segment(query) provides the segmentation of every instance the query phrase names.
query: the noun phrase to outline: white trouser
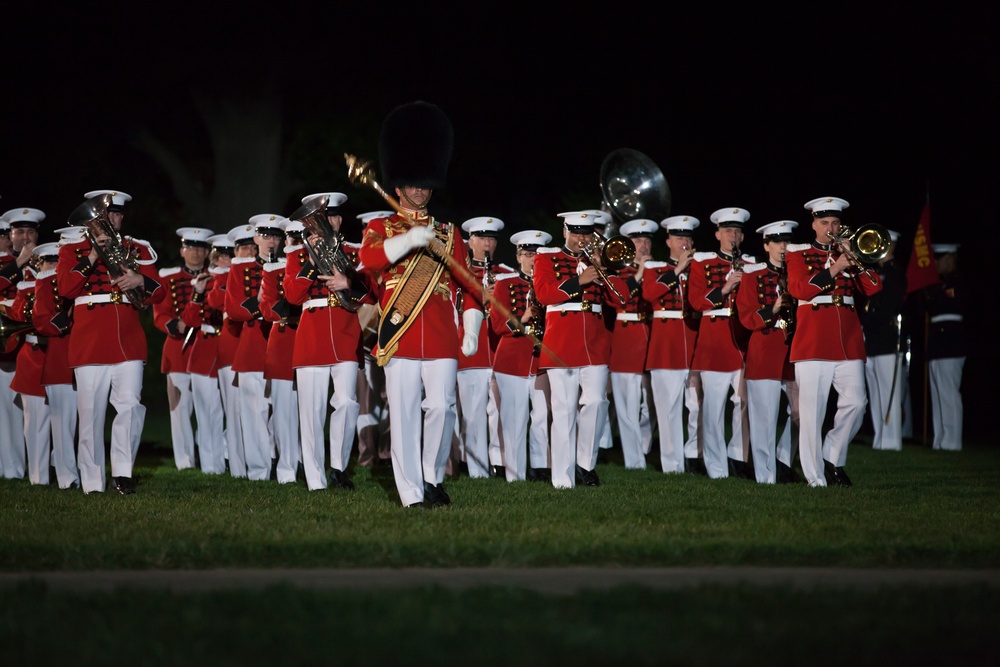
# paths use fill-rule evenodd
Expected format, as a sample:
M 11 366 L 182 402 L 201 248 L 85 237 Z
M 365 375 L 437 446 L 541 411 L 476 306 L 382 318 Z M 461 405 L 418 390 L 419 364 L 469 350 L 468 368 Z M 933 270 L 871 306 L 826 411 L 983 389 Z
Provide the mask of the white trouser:
M 110 453 L 112 477 L 132 477 L 134 463 L 141 438 L 146 410 L 140 402 L 144 361 L 134 360 L 116 364 L 83 366 L 75 368 L 79 422 L 78 458 L 82 490 L 86 493 L 104 491 L 106 487 L 105 468 L 105 421 L 109 400 L 116 412 L 112 426 Z
M 384 397 L 384 372 L 371 355 L 365 354 L 364 369 L 359 369 L 357 388 L 357 398 L 360 408 L 356 427 L 358 439 L 358 464 L 362 466 L 372 465 L 376 458 L 389 458 L 389 439 L 387 431 L 387 418 L 388 412 Z
M 487 410 L 489 401 L 491 369 L 487 368 L 461 370 L 457 372 L 458 404 L 458 412 L 460 416 L 460 439 L 462 443 L 470 478 L 482 478 L 488 476 L 490 463 L 489 450 L 489 431 Z
M 608 369 L 606 365 L 575 368 L 551 368 L 547 370 L 551 392 L 551 413 L 552 417 L 551 438 L 552 483 L 555 488 L 573 488 L 575 484 L 575 466 L 579 465 L 586 470 L 593 470 L 596 465 L 599 437 L 603 421 L 607 419 L 608 402 L 607 397 Z
M 504 460 L 502 436 L 500 429 L 500 422 L 498 400 L 498 390 L 491 370 L 486 411 L 487 417 L 489 444 L 489 461 L 491 466 L 494 465 L 502 466 Z
M 193 403 L 191 387 L 191 375 L 187 373 L 168 373 L 166 385 L 168 399 L 172 445 L 176 468 L 180 470 L 193 468 L 195 464 L 194 447 L 194 432 L 192 423 Z
M 196 440 L 202 472 L 209 474 L 222 474 L 225 470 L 226 446 L 223 425 L 223 410 L 219 379 L 205 375 L 191 374 L 192 395 L 197 426 Z
M 49 484 L 49 454 L 52 450 L 52 430 L 49 421 L 49 406 L 45 403 L 45 396 L 33 396 L 26 394 L 21 394 L 21 406 L 24 411 L 24 442 L 28 457 L 28 481 L 34 484 Z
M 533 412 L 535 376 L 524 377 L 500 373 L 493 373 L 499 395 L 499 409 L 500 429 L 503 440 L 503 463 L 507 481 L 511 482 L 525 480 L 528 461 L 528 433 L 529 415 Z
M 930 386 L 934 435 L 932 448 L 957 451 L 962 449 L 963 413 L 963 404 L 960 388 L 965 357 L 957 358 L 936 359 L 929 362 Z
M 424 481 L 434 486 L 443 482 L 455 420 L 457 359 L 420 359 L 392 358 L 385 367 L 387 398 L 391 414 L 390 423 L 392 461 L 395 481 L 403 506 L 422 502 L 424 495 Z
M 531 404 L 529 434 L 528 438 L 529 446 L 529 467 L 540 469 L 546 469 L 551 467 L 550 454 L 549 426 L 550 404 L 550 387 L 547 372 L 542 372 L 534 377 L 531 388 Z
M 643 383 L 644 375 L 640 373 L 624 373 L 612 372 L 610 375 L 616 415 L 623 454 L 625 469 L 645 469 L 646 465 L 644 446 L 644 437 L 641 427 L 641 413 L 643 401 Z
M 268 480 L 270 475 L 272 455 L 274 448 L 269 415 L 270 406 L 266 396 L 266 383 L 262 372 L 238 372 L 238 389 L 240 409 L 240 420 L 246 465 L 247 475 L 250 480 L 261 481 Z
M 0 469 L 6 479 L 20 479 L 25 477 L 25 461 L 24 418 L 22 409 L 16 399 L 17 393 L 10 389 L 10 384 L 13 378 L 14 372 L 0 369 Z
M 743 444 L 743 423 L 746 406 L 740 391 L 742 371 L 725 372 L 707 371 L 702 370 L 701 377 L 703 392 L 702 407 L 703 453 L 706 469 L 710 478 L 722 478 L 728 476 L 728 464 L 727 457 L 739 461 L 746 461 Z M 731 436 L 727 444 L 725 437 L 725 423 L 726 401 L 731 388 L 733 406 L 731 420 Z
M 664 473 L 683 473 L 685 468 L 685 456 L 684 423 L 683 419 L 684 399 L 687 392 L 689 371 L 685 369 L 655 369 L 650 371 L 653 399 L 659 422 L 659 438 L 661 466 Z M 697 448 L 693 454 L 697 457 Z
M 234 386 L 237 375 L 229 365 L 218 369 L 219 385 L 225 420 L 226 457 L 228 461 L 231 476 L 237 478 L 247 478 L 247 471 L 240 415 L 241 411 L 238 387 Z
M 598 435 L 598 449 L 611 449 L 614 445 L 612 431 L 612 421 L 617 421 L 617 415 L 616 406 L 613 399 L 613 391 L 611 381 L 609 376 L 606 391 L 606 400 L 608 404 L 606 412 L 607 416 L 599 426 Z
M 648 455 L 651 449 L 653 433 L 657 425 L 657 420 L 652 395 L 652 387 L 651 374 L 645 371 L 642 375 L 642 386 L 639 419 L 639 425 L 642 436 L 642 450 L 644 455 Z
M 62 489 L 67 489 L 75 483 L 79 483 L 79 471 L 77 465 L 75 446 L 77 427 L 77 394 L 71 383 L 45 386 L 49 409 L 53 449 L 52 453 L 52 461 L 56 471 L 58 485 Z
M 859 429 L 863 420 L 866 403 L 864 383 L 864 363 L 860 360 L 843 361 L 801 361 L 795 363 L 796 382 L 799 388 L 799 402 L 800 418 L 799 441 L 800 461 L 806 481 L 812 486 L 826 486 L 824 459 L 837 467 L 844 467 L 849 444 Z M 823 440 L 822 431 L 831 386 L 837 392 L 838 398 L 833 427 Z
M 24 429 L 24 441 L 26 446 L 28 477 L 30 484 L 47 485 L 50 479 L 50 469 L 51 434 L 49 409 L 45 397 L 23 394 L 20 397 L 23 409 Z
M 684 456 L 689 459 L 696 459 L 700 458 L 703 447 L 702 443 L 703 439 L 701 424 L 701 406 L 703 395 L 700 371 L 689 371 L 685 396 L 685 406 L 688 410 L 687 431 L 687 438 L 684 444 Z
M 895 354 L 868 356 L 865 366 L 865 373 L 868 392 L 868 400 L 874 432 L 873 449 L 880 450 L 902 450 L 902 383 L 903 379 L 902 366 L 902 356 Z
M 791 421 L 797 418 L 797 407 L 793 407 L 793 403 L 797 398 L 793 382 L 786 383 L 780 380 L 762 379 L 764 380 L 746 380 L 749 418 L 751 449 L 756 480 L 759 483 L 775 484 L 776 480 L 776 460 L 790 466 L 794 455 L 791 434 Z M 780 400 L 783 388 L 788 396 L 789 404 L 786 414 L 780 425 L 780 436 L 778 436 Z
M 269 391 L 269 399 L 272 406 L 272 427 L 277 455 L 276 477 L 278 482 L 283 484 L 294 482 L 298 466 L 301 459 L 301 449 L 299 437 L 299 414 L 298 397 L 293 380 L 271 379 L 268 381 Z M 356 365 L 353 379 L 356 383 Z
M 359 406 L 357 399 L 357 383 L 359 368 L 358 362 L 345 362 L 329 366 L 301 367 L 296 369 L 296 378 L 298 386 L 299 420 L 302 437 L 301 453 L 307 486 L 311 490 L 321 490 L 327 488 L 326 462 L 326 442 L 324 438 L 324 426 L 328 412 L 327 400 L 334 411 L 329 414 L 329 435 L 330 467 L 342 471 L 346 471 L 353 445 L 354 434 L 358 424 Z M 330 392 L 331 381 L 333 386 L 332 398 Z

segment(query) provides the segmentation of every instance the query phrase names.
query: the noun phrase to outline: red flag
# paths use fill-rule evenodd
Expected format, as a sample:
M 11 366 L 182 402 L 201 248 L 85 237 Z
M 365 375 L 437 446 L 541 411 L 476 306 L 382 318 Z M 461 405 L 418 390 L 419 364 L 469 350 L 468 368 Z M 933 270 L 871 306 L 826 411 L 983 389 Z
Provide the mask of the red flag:
M 939 282 L 939 276 L 933 254 L 930 237 L 930 207 L 928 201 L 924 207 L 916 231 L 907 271 L 907 294 L 914 292 Z

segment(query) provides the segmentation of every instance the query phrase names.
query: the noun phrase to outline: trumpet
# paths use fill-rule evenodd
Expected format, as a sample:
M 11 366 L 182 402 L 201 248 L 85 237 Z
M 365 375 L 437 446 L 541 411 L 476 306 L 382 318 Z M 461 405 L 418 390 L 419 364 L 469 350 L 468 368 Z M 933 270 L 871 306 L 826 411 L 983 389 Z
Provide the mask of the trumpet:
M 616 235 L 607 239 L 596 232 L 588 243 L 581 245 L 581 249 L 587 256 L 599 258 L 600 262 L 593 265 L 597 271 L 601 281 L 609 287 L 621 302 L 627 301 L 617 288 L 607 278 L 607 267 L 616 272 L 631 264 L 636 254 L 635 243 L 625 235 Z
M 5 350 L 9 339 L 22 334 L 29 334 L 37 332 L 31 322 L 22 322 L 9 317 L 0 311 L 0 353 Z
M 826 232 L 832 244 L 836 246 L 850 259 L 852 264 L 868 277 L 872 284 L 877 284 L 870 268 L 864 265 L 877 263 L 888 254 L 891 243 L 891 237 L 886 227 L 873 223 L 860 226 L 855 232 L 846 226 L 841 226 L 838 233 Z
M 127 270 L 139 273 L 139 268 L 133 255 L 124 247 L 121 235 L 108 218 L 108 209 L 112 202 L 112 196 L 108 193 L 87 199 L 70 214 L 68 222 L 71 226 L 85 227 L 90 241 L 101 260 L 105 264 L 110 275 L 114 278 L 121 278 Z M 144 289 L 138 287 L 112 293 L 112 301 L 121 303 L 121 293 L 135 307 L 142 310 L 150 306 Z M 101 236 L 107 236 L 109 240 L 103 247 L 95 241 Z

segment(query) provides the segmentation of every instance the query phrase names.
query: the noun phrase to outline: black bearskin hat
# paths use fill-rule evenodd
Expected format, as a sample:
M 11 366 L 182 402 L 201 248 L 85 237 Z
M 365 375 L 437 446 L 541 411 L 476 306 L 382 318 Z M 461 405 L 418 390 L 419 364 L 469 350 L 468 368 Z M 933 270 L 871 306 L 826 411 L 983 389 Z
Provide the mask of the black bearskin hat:
M 383 187 L 391 188 L 410 186 L 436 189 L 444 187 L 453 147 L 453 130 L 450 120 L 438 106 L 422 101 L 415 101 L 397 107 L 384 119 L 379 140 L 379 159 L 381 167 Z

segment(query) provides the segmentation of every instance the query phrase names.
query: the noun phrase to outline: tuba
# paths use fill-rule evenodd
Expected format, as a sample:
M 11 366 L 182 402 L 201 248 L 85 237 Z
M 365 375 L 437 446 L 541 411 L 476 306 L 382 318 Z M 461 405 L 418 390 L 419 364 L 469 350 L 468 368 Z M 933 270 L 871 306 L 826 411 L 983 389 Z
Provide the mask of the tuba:
M 320 195 L 309 199 L 288 217 L 291 221 L 301 221 L 305 229 L 303 240 L 311 260 L 321 275 L 334 275 L 335 270 L 344 275 L 355 285 L 360 278 L 353 263 L 342 250 L 343 239 L 339 232 L 333 229 L 326 216 L 328 195 Z M 332 294 L 343 308 L 356 313 L 360 305 L 352 296 L 350 289 L 341 289 Z M 314 245 L 308 239 L 313 236 L 319 236 Z
M 112 196 L 106 193 L 88 199 L 77 207 L 69 216 L 68 224 L 72 226 L 84 227 L 91 243 L 112 277 L 118 278 L 124 275 L 126 269 L 135 272 L 140 272 L 135 258 L 124 246 L 121 235 L 108 218 L 108 208 L 112 202 Z M 121 303 L 121 293 L 135 307 L 141 310 L 149 306 L 145 290 L 140 288 L 112 292 L 112 302 Z M 101 236 L 107 236 L 109 240 L 104 246 L 97 245 L 96 239 Z
M 846 226 L 841 226 L 838 234 L 827 232 L 833 244 L 841 248 L 856 267 L 875 284 L 875 280 L 871 274 L 871 269 L 864 265 L 878 263 L 888 254 L 891 243 L 891 237 L 888 231 L 884 226 L 873 223 L 860 226 L 855 232 Z M 848 247 L 843 247 L 846 242 Z
M 31 322 L 23 322 L 15 320 L 0 312 L 0 352 L 4 352 L 10 340 L 18 335 L 35 333 L 35 328 Z

